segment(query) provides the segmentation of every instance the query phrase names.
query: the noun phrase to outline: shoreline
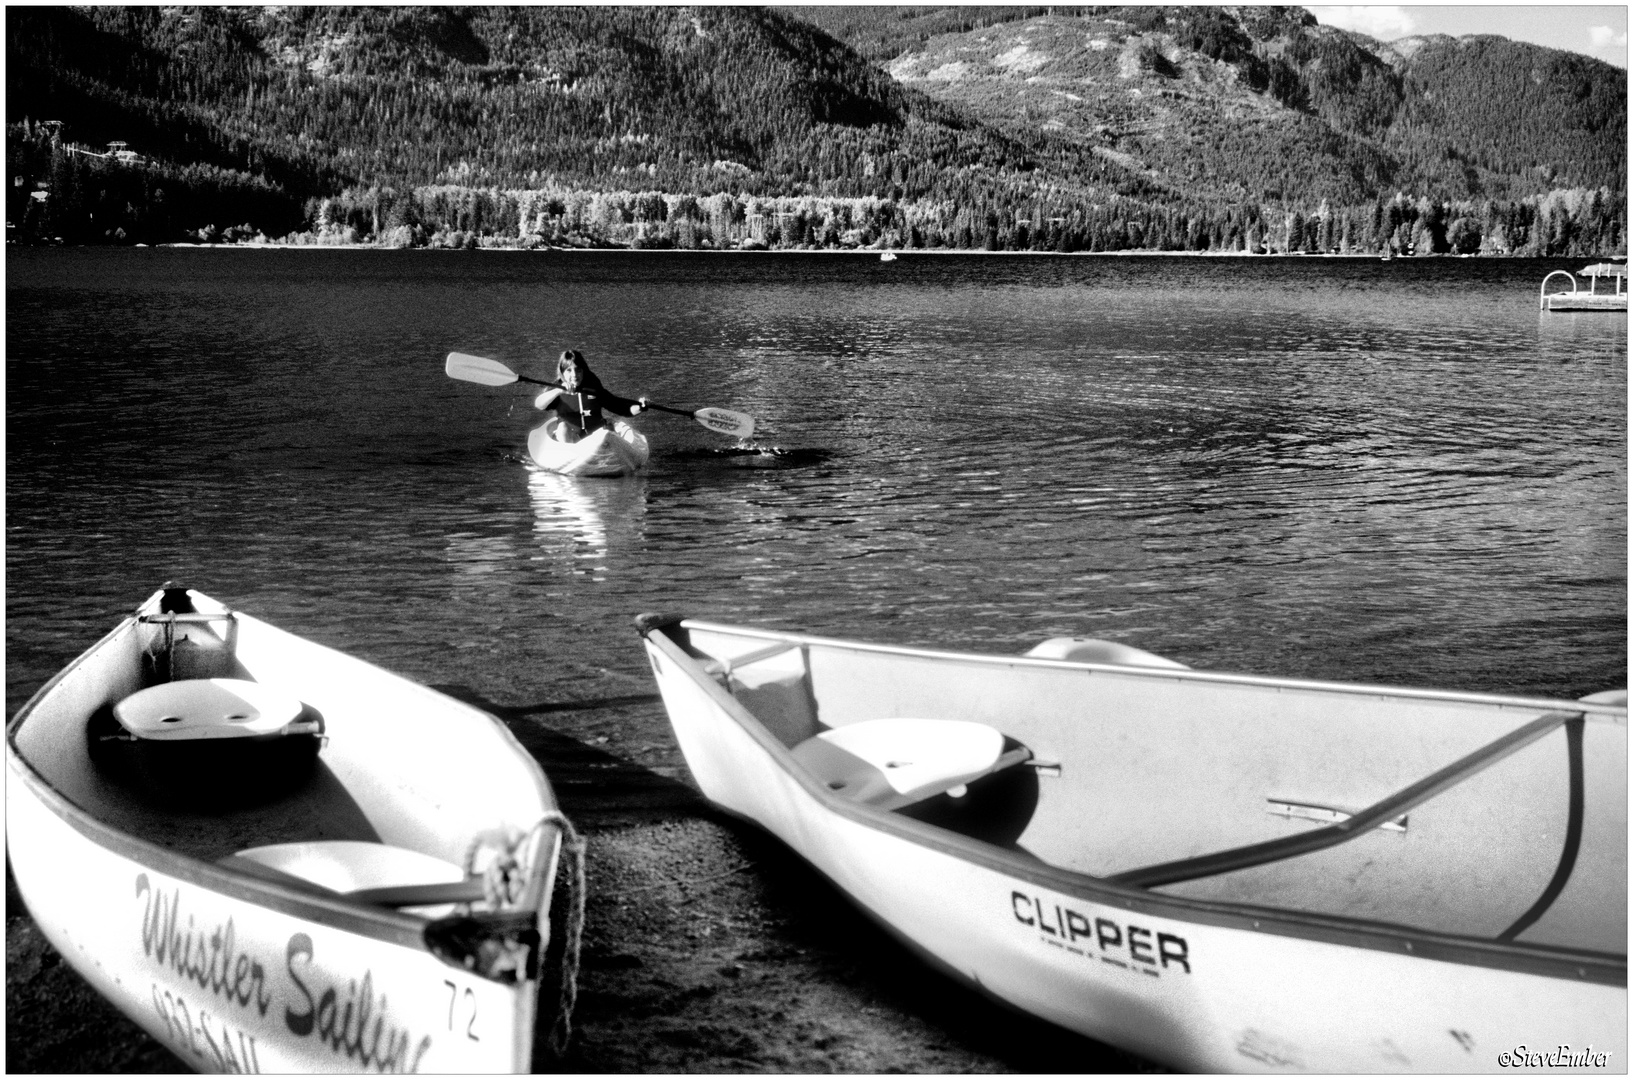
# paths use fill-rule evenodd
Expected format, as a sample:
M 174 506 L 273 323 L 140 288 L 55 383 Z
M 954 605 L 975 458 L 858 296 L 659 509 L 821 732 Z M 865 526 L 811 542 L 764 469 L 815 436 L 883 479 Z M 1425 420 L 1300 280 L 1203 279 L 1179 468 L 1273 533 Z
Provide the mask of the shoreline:
M 889 252 L 898 260 L 909 257 L 1158 258 L 1239 259 L 1299 259 L 1369 261 L 1468 260 L 1570 262 L 1585 260 L 1626 261 L 1627 254 L 1543 255 L 1433 253 L 1424 255 L 1390 255 L 1350 252 L 1277 252 L 1144 250 L 1059 252 L 1053 251 L 926 248 L 658 248 L 563 246 L 542 245 L 531 247 L 512 244 L 469 247 L 408 246 L 326 243 L 225 243 L 169 242 L 156 244 L 87 244 L 11 245 L 21 247 L 82 250 L 143 249 L 388 252 L 415 252 L 461 254 L 473 252 L 568 254 L 689 255 L 747 256 L 760 255 L 862 256 L 874 260 Z

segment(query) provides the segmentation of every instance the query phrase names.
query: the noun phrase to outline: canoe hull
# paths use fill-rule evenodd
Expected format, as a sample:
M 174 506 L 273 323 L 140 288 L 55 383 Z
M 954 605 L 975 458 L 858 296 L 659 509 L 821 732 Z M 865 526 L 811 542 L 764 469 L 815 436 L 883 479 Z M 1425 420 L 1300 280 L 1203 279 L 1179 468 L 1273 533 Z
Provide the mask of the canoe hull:
M 645 468 L 651 454 L 646 438 L 625 422 L 616 420 L 574 443 L 559 442 L 554 436 L 561 423 L 559 418 L 553 417 L 529 434 L 528 443 L 530 456 L 534 463 L 547 470 L 569 476 L 614 477 L 633 474 Z
M 737 701 L 693 667 L 673 640 L 648 632 L 646 645 L 675 733 L 694 777 L 710 801 L 769 830 L 816 867 L 865 911 L 933 964 L 1002 1001 L 1068 1029 L 1181 1068 L 1200 1071 L 1464 1072 L 1497 1070 L 1499 1054 L 1522 1045 L 1550 1051 L 1560 1042 L 1625 1061 L 1627 1020 L 1625 966 L 1621 984 L 1436 960 L 1422 940 L 1384 948 L 1365 926 L 1317 917 L 1290 919 L 1237 905 L 1186 905 L 1149 892 L 1121 889 L 917 821 L 843 804 L 794 774 Z
M 7 809 L 8 857 L 31 916 L 52 945 L 97 991 L 189 1066 L 204 1072 L 318 1073 L 392 1071 L 447 1073 L 514 1071 L 517 1044 L 531 1037 L 516 1025 L 536 1009 L 536 986 L 505 986 L 458 971 L 424 950 L 345 929 L 344 919 L 302 909 L 297 899 L 281 911 L 264 892 L 247 897 L 209 887 L 158 853 L 110 836 L 88 836 L 50 805 L 52 800 L 15 766 L 8 772 Z
M 234 655 L 245 676 L 285 690 L 323 713 L 329 732 L 310 783 L 251 807 L 177 806 L 100 768 L 87 752 L 87 716 L 143 683 L 139 619 L 127 619 L 45 686 L 17 715 L 6 732 L 8 861 L 31 916 L 61 956 L 100 993 L 186 1063 L 202 1071 L 320 1072 L 418 1071 L 472 1073 L 527 1071 L 533 1062 L 541 954 L 550 934 L 548 910 L 563 832 L 550 788 L 537 764 L 494 717 L 375 667 L 233 612 Z M 519 847 L 520 897 L 498 909 L 476 899 L 473 919 L 451 905 L 395 907 L 245 867 L 232 856 L 270 841 L 352 839 L 368 850 L 458 865 L 488 832 L 516 837 L 537 823 Z M 465 963 L 477 948 L 500 951 L 517 964 Z M 448 931 L 463 928 L 482 945 L 463 950 L 446 946 Z M 202 611 L 226 610 L 192 592 Z

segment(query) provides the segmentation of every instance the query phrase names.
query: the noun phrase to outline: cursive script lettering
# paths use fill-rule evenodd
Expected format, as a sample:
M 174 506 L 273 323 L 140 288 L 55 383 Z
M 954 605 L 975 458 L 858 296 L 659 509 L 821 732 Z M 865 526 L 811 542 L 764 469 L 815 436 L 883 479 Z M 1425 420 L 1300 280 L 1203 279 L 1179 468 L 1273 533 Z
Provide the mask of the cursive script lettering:
M 356 1060 L 362 1067 L 384 1072 L 417 1072 L 421 1059 L 433 1043 L 429 1035 L 423 1036 L 409 1053 L 413 1037 L 407 1029 L 387 1024 L 388 998 L 384 993 L 375 998 L 372 973 L 366 970 L 360 980 L 348 980 L 344 994 L 333 984 L 314 996 L 314 980 L 310 968 L 315 952 L 311 936 L 298 932 L 290 937 L 286 950 L 287 974 L 303 1000 L 301 1009 L 285 1007 L 285 1024 L 294 1035 L 309 1038 L 313 1033 L 334 1052 Z
M 265 970 L 259 962 L 237 950 L 232 918 L 207 933 L 197 928 L 192 914 L 182 926 L 179 888 L 167 895 L 153 888 L 145 872 L 136 876 L 136 897 L 146 899 L 141 930 L 144 953 L 210 993 L 243 1007 L 253 1005 L 260 1015 L 266 1014 L 273 998 L 265 983 Z
M 1497 1059 L 1499 1066 L 1506 1068 L 1604 1068 L 1609 1066 L 1613 1051 L 1595 1051 L 1591 1044 L 1583 1050 L 1575 1050 L 1568 1044 L 1559 1044 L 1555 1050 L 1531 1051 L 1526 1044 L 1521 1044 L 1513 1050 L 1500 1052 Z

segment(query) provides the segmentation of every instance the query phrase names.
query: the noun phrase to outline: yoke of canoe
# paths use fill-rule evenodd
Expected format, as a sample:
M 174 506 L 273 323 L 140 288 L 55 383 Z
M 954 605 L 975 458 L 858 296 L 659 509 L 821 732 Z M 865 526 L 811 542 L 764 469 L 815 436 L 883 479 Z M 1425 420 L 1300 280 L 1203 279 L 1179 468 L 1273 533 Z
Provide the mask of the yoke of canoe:
M 165 586 L 43 687 L 17 714 L 7 729 L 7 842 L 17 885 L 42 932 L 91 985 L 190 1065 L 203 1071 L 527 1071 L 535 1062 L 536 1037 L 560 1049 L 567 1033 L 561 953 L 577 948 L 549 919 L 558 876 L 582 905 L 581 848 L 538 765 L 496 718 L 406 679 L 283 631 L 190 589 Z
M 854 642 L 675 618 L 642 617 L 641 634 L 687 765 L 710 800 L 782 837 L 870 914 L 944 969 L 1008 1003 L 1066 1027 L 1185 1069 L 1261 1071 L 1270 1060 L 1299 1071 L 1480 1071 L 1551 1023 L 1619 1059 L 1626 1051 L 1627 716 L 1625 691 L 1573 701 L 1202 672 L 1114 642 L 1050 642 L 1026 656 L 990 656 Z

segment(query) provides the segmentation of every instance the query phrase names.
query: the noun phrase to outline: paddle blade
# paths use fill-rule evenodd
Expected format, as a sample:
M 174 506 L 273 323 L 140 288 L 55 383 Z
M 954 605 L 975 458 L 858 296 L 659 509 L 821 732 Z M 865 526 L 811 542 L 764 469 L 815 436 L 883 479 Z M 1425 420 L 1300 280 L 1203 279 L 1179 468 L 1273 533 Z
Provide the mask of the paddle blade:
M 698 409 L 692 413 L 693 418 L 699 423 L 713 431 L 741 438 L 747 438 L 752 435 L 755 427 L 755 420 L 747 414 L 723 409 L 709 407 Z
M 453 378 L 491 386 L 502 386 L 518 381 L 519 375 L 498 361 L 452 351 L 447 358 L 445 369 L 447 375 Z

